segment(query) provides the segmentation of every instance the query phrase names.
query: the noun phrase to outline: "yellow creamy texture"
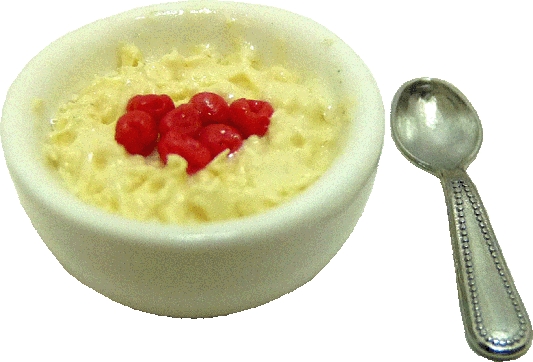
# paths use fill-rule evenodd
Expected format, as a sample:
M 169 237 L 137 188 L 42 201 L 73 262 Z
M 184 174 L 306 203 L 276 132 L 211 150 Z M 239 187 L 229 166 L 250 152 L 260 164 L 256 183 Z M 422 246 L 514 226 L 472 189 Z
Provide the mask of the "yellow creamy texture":
M 60 108 L 52 122 L 52 130 L 45 148 L 47 160 L 57 171 L 73 193 L 88 203 L 130 218 L 175 223 L 190 223 L 228 219 L 254 214 L 271 208 L 291 198 L 306 188 L 323 174 L 335 156 L 336 144 L 342 125 L 342 110 L 334 104 L 334 98 L 326 85 L 317 78 L 303 78 L 280 66 L 265 67 L 255 60 L 253 47 L 244 43 L 240 50 L 224 57 L 209 46 L 200 46 L 195 53 L 186 57 L 174 50 L 157 61 L 145 61 L 139 49 L 132 44 L 120 48 L 118 70 L 104 77 L 96 77 L 93 82 Z M 178 155 L 171 155 L 165 167 L 156 154 L 146 158 L 139 155 L 130 155 L 114 139 L 116 121 L 124 113 L 128 99 L 138 94 L 168 94 L 177 105 L 188 102 L 193 95 L 202 91 L 215 92 L 230 102 L 241 97 L 269 101 L 275 110 L 268 133 L 263 137 L 251 136 L 234 156 L 227 157 L 228 151 L 223 152 L 204 169 L 192 176 L 186 174 L 186 161 Z

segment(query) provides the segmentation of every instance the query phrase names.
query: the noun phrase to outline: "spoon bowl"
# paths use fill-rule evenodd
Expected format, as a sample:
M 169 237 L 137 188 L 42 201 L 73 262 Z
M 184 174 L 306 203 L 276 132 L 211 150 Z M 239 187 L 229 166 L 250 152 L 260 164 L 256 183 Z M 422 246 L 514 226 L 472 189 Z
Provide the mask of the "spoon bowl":
M 436 175 L 441 170 L 452 170 L 460 167 L 465 168 L 475 159 L 482 142 L 482 129 L 480 120 L 474 108 L 462 93 L 452 85 L 442 80 L 426 78 L 421 78 L 405 84 L 397 93 L 393 101 L 392 116 L 395 122 L 391 123 L 393 139 L 400 150 L 409 160 L 418 166 Z
M 398 149 L 414 164 L 440 178 L 446 200 L 460 305 L 467 342 L 475 353 L 493 360 L 508 360 L 517 358 L 526 353 L 531 344 L 533 335 L 531 323 L 517 291 L 477 189 L 465 170 L 476 156 L 482 143 L 482 132 L 481 123 L 476 112 L 465 96 L 454 86 L 444 81 L 430 78 L 419 78 L 405 83 L 398 91 L 393 100 L 391 111 L 391 132 Z

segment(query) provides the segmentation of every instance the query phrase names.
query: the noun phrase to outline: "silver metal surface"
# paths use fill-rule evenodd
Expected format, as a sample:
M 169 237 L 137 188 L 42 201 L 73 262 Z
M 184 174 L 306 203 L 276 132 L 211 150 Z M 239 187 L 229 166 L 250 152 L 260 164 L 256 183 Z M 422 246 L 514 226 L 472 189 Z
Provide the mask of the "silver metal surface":
M 398 149 L 414 164 L 440 178 L 447 206 L 461 312 L 467 341 L 474 352 L 491 360 L 508 360 L 515 359 L 526 353 L 531 344 L 533 335 L 531 323 L 518 293 L 475 185 L 466 173 L 466 169 L 476 156 L 482 143 L 482 127 L 476 112 L 464 95 L 452 85 L 442 80 L 431 78 L 418 78 L 405 83 L 398 91 L 393 99 L 391 111 L 391 126 L 392 136 Z

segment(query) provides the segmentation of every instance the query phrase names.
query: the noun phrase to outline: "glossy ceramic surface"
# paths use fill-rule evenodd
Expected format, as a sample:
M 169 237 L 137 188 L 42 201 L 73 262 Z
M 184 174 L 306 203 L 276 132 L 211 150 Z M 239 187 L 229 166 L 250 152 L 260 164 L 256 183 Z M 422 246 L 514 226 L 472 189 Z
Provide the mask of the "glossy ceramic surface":
M 158 5 L 135 9 L 85 26 L 62 37 L 48 46 L 27 65 L 10 88 L 2 114 L 1 133 L 5 158 L 22 205 L 40 236 L 64 268 L 84 284 L 120 303 L 145 312 L 178 317 L 202 317 L 228 314 L 263 304 L 297 288 L 314 277 L 337 252 L 353 230 L 370 194 L 382 148 L 384 132 L 384 111 L 379 91 L 369 70 L 353 50 L 331 32 L 308 18 L 274 8 L 240 3 L 196 1 Z M 356 100 L 349 112 L 350 121 L 343 141 L 341 154 L 328 172 L 307 191 L 290 202 L 272 211 L 241 220 L 186 227 L 137 222 L 106 213 L 85 204 L 73 197 L 44 165 L 41 152 L 42 140 L 56 107 L 96 74 L 104 74 L 115 67 L 117 44 L 133 41 L 150 57 L 158 57 L 176 48 L 185 50 L 198 42 L 211 42 L 231 48 L 231 41 L 237 38 L 259 45 L 264 62 L 282 62 L 288 66 L 316 72 L 336 86 L 339 96 L 348 94 Z M 32 109 L 34 99 L 42 99 L 45 107 L 37 114 Z

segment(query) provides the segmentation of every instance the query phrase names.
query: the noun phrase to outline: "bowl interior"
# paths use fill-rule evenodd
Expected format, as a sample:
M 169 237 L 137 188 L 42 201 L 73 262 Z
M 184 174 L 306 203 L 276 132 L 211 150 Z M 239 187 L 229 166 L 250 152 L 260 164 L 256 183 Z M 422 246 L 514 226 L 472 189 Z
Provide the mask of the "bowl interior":
M 51 44 L 29 62 L 10 88 L 3 110 L 1 133 L 5 156 L 13 178 L 19 181 L 46 205 L 70 216 L 77 221 L 140 238 L 146 232 L 158 239 L 169 239 L 169 228 L 179 229 L 181 234 L 198 239 L 208 231 L 226 235 L 249 229 L 248 219 L 207 225 L 191 229 L 130 221 L 104 213 L 77 200 L 66 190 L 58 186 L 58 182 L 44 165 L 42 154 L 42 143 L 56 109 L 97 74 L 104 75 L 117 67 L 117 48 L 122 44 L 132 42 L 142 50 L 146 58 L 157 58 L 176 48 L 185 54 L 198 44 L 213 43 L 219 50 L 231 52 L 241 40 L 251 43 L 265 64 L 279 63 L 291 69 L 316 74 L 330 82 L 336 91 L 338 99 L 348 105 L 348 123 L 340 155 L 331 168 L 315 185 L 291 202 L 266 213 L 252 217 L 256 226 L 268 230 L 273 224 L 290 226 L 292 218 L 311 218 L 318 213 L 335 212 L 337 206 L 355 195 L 376 168 L 382 146 L 384 131 L 384 111 L 379 91 L 371 74 L 360 58 L 338 37 L 317 23 L 301 16 L 275 8 L 248 4 L 213 1 L 163 4 L 136 9 L 87 25 L 64 36 Z M 35 100 L 42 100 L 42 107 L 35 107 Z

